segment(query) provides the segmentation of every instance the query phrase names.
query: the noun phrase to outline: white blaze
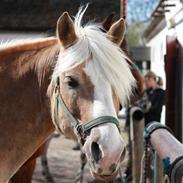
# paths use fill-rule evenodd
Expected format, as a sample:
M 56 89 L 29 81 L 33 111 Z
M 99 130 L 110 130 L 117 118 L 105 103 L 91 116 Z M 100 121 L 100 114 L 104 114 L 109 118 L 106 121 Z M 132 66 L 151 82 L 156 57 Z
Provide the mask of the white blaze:
M 94 86 L 94 92 L 93 113 L 93 119 L 94 119 L 101 116 L 112 116 L 117 118 L 117 117 L 113 101 L 111 85 L 105 79 L 100 76 L 97 77 L 96 72 L 91 61 L 89 62 L 88 62 L 85 68 L 85 72 L 90 78 Z M 101 125 L 91 130 L 91 134 L 88 140 L 91 141 L 97 129 L 98 133 L 99 131 L 99 137 L 100 137 L 97 142 L 99 145 L 102 152 L 102 157 L 106 156 L 111 156 L 110 162 L 119 160 L 121 154 L 118 152 L 122 152 L 124 148 L 124 144 L 117 128 L 115 124 L 109 123 L 107 124 Z
M 89 62 L 88 62 L 84 70 L 85 70 L 86 75 L 87 75 L 90 77 L 91 81 L 94 86 L 94 93 L 93 112 L 93 118 L 95 118 L 106 115 L 109 116 L 113 116 L 117 118 L 112 96 L 112 91 L 110 83 L 100 76 L 97 77 L 97 74 L 94 68 L 93 67 L 92 61 L 91 61 Z

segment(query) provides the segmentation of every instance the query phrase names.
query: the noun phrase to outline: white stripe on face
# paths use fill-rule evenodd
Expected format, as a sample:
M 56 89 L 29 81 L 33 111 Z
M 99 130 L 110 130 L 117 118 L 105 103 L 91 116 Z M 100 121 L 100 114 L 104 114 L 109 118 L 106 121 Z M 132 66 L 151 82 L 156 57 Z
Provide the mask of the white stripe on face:
M 95 70 L 94 70 L 92 62 L 90 60 L 84 69 L 86 74 L 87 75 L 89 76 L 94 87 L 94 94 L 93 111 L 93 118 L 95 118 L 106 115 L 116 117 L 116 113 L 113 101 L 112 95 L 112 91 L 111 86 L 104 78 L 100 77 L 97 78 L 97 76 Z
M 123 152 L 125 145 L 123 141 L 115 124 L 109 123 L 102 125 L 96 127 L 91 130 L 91 134 L 90 135 L 87 139 L 85 146 L 86 154 L 88 156 L 92 156 L 91 148 L 91 143 L 96 141 L 99 145 L 100 149 L 102 153 L 102 158 L 100 162 L 100 166 L 104 169 L 102 170 L 107 174 L 109 170 L 108 168 L 109 166 L 112 162 L 114 163 L 119 162 L 120 157 L 122 152 Z M 113 101 L 111 85 L 104 79 L 103 80 L 101 76 L 97 78 L 97 74 L 96 74 L 92 64 L 92 61 L 89 61 L 84 70 L 87 76 L 88 75 L 89 76 L 94 87 L 94 92 L 93 113 L 93 119 L 94 119 L 101 116 L 112 116 L 117 117 Z

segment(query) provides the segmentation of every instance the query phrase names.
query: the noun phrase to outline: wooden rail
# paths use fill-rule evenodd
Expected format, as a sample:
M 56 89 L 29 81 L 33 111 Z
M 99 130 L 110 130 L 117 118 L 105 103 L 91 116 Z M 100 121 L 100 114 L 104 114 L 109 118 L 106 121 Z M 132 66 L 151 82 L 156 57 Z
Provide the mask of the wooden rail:
M 166 174 L 168 174 L 170 182 L 173 183 L 183 183 L 183 144 L 180 143 L 169 131 L 165 126 L 157 122 L 153 122 L 146 128 L 146 132 L 149 133 L 149 139 L 151 144 L 153 148 L 164 163 L 164 169 Z

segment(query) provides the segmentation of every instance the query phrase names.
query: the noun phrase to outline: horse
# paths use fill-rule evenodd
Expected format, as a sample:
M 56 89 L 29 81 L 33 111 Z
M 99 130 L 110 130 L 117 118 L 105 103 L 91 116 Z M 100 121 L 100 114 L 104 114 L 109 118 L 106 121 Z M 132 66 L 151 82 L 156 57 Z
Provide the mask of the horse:
M 47 159 L 47 152 L 49 144 L 52 138 L 52 136 L 50 136 L 50 138 L 44 142 L 24 164 L 19 169 L 12 177 L 10 182 L 13 183 L 31 183 L 32 177 L 35 169 L 36 163 L 36 161 L 37 157 L 41 156 L 42 173 L 45 177 L 46 181 L 47 181 L 50 183 L 54 183 L 54 180 L 50 172 Z
M 1 83 L 0 94 L 0 156 L 1 160 L 0 167 L 0 183 L 7 182 L 35 151 L 46 141 L 56 128 L 62 133 L 69 137 L 78 137 L 83 145 L 93 175 L 98 179 L 107 180 L 115 176 L 120 164 L 123 163 L 126 155 L 125 145 L 119 133 L 116 112 L 120 103 L 125 104 L 130 95 L 135 84 L 135 80 L 125 59 L 128 59 L 118 47 L 123 38 L 123 34 L 119 33 L 125 22 L 121 19 L 112 26 L 107 33 L 103 33 L 98 25 L 88 25 L 83 28 L 80 24 L 85 10 L 79 11 L 74 24 L 68 13 L 65 12 L 59 19 L 57 23 L 57 37 L 46 38 L 34 41 L 24 41 L 20 43 L 16 42 L 1 46 L 0 51 L 0 79 Z M 78 124 L 74 128 L 70 123 L 67 116 L 62 108 L 64 105 L 67 113 Z M 83 131 L 83 124 L 88 125 L 87 121 L 93 122 L 93 126 L 89 125 L 87 132 Z M 59 101 L 63 102 L 62 106 Z
M 32 178 L 34 171 L 36 163 L 36 158 L 40 156 L 41 156 L 42 168 L 43 168 L 42 172 L 48 182 L 54 182 L 54 180 L 49 170 L 47 157 L 46 152 L 47 154 L 47 149 L 49 145 L 50 140 L 47 141 L 39 147 L 39 148 L 23 165 L 14 175 L 11 179 L 11 183 L 31 183 Z M 113 13 L 112 12 L 109 16 L 104 19 L 101 23 L 103 30 L 108 31 L 111 26 L 114 22 L 114 18 L 115 14 Z M 133 71 L 136 69 L 133 69 L 132 73 L 133 75 Z M 134 66 L 130 67 L 133 68 Z

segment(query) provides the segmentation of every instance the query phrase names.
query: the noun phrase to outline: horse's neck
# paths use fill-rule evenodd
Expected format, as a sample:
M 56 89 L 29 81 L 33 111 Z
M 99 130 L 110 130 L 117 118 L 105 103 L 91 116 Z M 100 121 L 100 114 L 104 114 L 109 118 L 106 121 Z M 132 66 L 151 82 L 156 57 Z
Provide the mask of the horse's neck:
M 50 75 L 51 74 L 49 69 L 45 67 L 44 63 L 44 59 L 37 59 L 41 55 L 42 56 L 48 52 L 48 48 L 44 48 L 40 50 L 32 50 L 24 52 L 16 52 L 12 54 L 6 55 L 0 55 L 0 81 L 1 85 L 0 90 L 0 147 L 0 160 L 1 158 L 0 167 L 0 181 L 7 181 L 6 179 L 11 177 L 17 170 L 46 139 L 54 130 L 54 127 L 51 121 L 49 106 L 49 101 L 46 94 L 47 88 L 49 83 Z M 44 71 L 40 70 L 44 68 Z M 41 80 L 41 86 L 39 85 Z M 40 81 L 40 77 L 42 77 Z
M 40 112 L 42 107 L 45 108 L 45 105 L 48 104 L 47 91 L 48 85 L 49 85 L 53 67 L 55 65 L 56 57 L 58 54 L 58 48 L 57 44 L 50 45 L 46 46 L 43 44 L 42 48 L 39 44 L 39 49 L 33 49 L 30 46 L 30 50 L 21 48 L 22 50 L 18 49 L 12 52 L 4 50 L 2 53 L 0 48 L 0 81 L 1 85 L 0 90 L 0 101 L 1 105 L 0 108 L 5 106 L 9 109 L 11 103 L 11 107 L 19 105 L 24 112 L 28 107 L 32 106 Z M 0 114 L 0 121 L 2 116 Z M 17 110 L 17 108 L 14 109 Z

